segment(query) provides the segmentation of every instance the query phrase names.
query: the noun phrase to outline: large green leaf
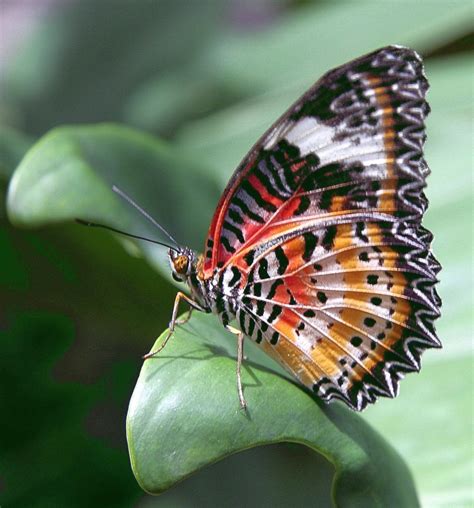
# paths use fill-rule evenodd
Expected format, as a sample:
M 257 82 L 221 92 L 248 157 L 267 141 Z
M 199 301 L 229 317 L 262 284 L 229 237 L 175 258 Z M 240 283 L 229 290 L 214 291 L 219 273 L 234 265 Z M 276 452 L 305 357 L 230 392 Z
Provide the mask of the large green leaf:
M 46 135 L 29 150 L 12 177 L 8 197 L 8 212 L 12 223 L 21 226 L 37 226 L 79 218 L 105 223 L 135 233 L 163 239 L 163 235 L 157 229 L 153 229 L 145 219 L 113 193 L 112 185 L 117 185 L 133 197 L 179 239 L 195 247 L 201 245 L 210 219 L 210 208 L 206 203 L 216 203 L 218 194 L 217 186 L 195 165 L 183 160 L 167 145 L 137 131 L 116 125 L 105 124 L 94 126 L 57 128 Z M 149 259 L 161 270 L 166 269 L 167 264 L 164 258 L 164 249 L 148 245 L 142 246 Z
M 418 501 L 410 473 L 396 452 L 356 414 L 340 404 L 326 406 L 288 378 L 272 365 L 262 352 L 252 346 L 243 373 L 245 396 L 249 406 L 247 412 L 240 410 L 236 391 L 234 338 L 219 325 L 215 317 L 196 314 L 188 324 L 178 329 L 161 355 L 145 362 L 130 403 L 127 421 L 127 433 L 132 466 L 138 482 L 148 492 L 158 494 L 205 466 L 232 454 L 252 447 L 286 441 L 304 444 L 328 459 L 335 467 L 332 495 L 337 506 L 416 506 Z M 326 493 L 313 491 L 311 495 L 314 505 L 318 505 L 318 497 Z M 291 504 L 291 491 L 280 504 Z

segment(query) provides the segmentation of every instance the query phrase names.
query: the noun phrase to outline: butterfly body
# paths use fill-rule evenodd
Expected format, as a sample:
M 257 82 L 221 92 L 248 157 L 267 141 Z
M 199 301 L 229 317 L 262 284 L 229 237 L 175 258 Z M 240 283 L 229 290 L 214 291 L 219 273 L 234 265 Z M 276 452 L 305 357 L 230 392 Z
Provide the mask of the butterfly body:
M 323 400 L 340 399 L 353 409 L 360 410 L 379 396 L 395 397 L 402 374 L 420 369 L 420 354 L 426 348 L 441 347 L 433 326 L 441 303 L 434 287 L 439 266 L 430 250 L 431 235 L 420 223 L 428 202 L 423 191 L 429 170 L 423 157 L 424 119 L 430 110 L 424 98 L 428 87 L 420 57 L 410 49 L 390 45 L 329 72 L 284 114 L 254 146 L 234 174 L 222 196 L 211 223 L 203 258 L 186 248 L 180 253 L 187 261 L 170 251 L 172 272 L 189 285 L 196 309 L 217 314 L 226 328 L 235 318 L 242 336 L 248 336 Z

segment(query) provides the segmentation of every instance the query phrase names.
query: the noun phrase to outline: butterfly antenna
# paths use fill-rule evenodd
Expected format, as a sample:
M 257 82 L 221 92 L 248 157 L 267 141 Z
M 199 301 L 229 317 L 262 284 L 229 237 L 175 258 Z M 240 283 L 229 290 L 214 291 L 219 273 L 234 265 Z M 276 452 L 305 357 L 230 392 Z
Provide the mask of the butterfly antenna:
M 133 200 L 133 199 L 120 189 L 113 184 L 112 190 L 116 193 L 142 214 L 146 218 L 154 225 L 164 233 L 175 245 L 179 246 L 178 242 L 173 238 L 171 234 L 166 231 L 163 226 L 162 226 L 148 213 Z
M 75 219 L 77 223 L 85 226 L 94 227 L 100 228 L 112 231 L 119 234 L 133 238 L 164 246 L 172 250 L 177 251 L 176 247 L 145 237 L 129 233 L 115 228 L 110 226 L 105 225 L 87 221 L 80 219 Z

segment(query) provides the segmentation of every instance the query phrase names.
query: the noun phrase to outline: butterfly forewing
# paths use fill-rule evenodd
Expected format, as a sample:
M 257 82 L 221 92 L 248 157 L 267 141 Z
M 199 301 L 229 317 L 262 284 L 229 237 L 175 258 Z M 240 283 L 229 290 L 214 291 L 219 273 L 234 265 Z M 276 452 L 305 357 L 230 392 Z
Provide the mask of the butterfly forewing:
M 427 205 L 423 190 L 428 169 L 422 154 L 424 139 L 424 119 L 429 110 L 425 97 L 428 86 L 418 54 L 406 48 L 387 47 L 331 71 L 318 82 L 262 137 L 236 171 L 221 199 L 211 225 L 205 251 L 204 276 L 210 279 L 216 272 L 232 274 L 220 278 L 222 294 L 237 300 L 237 317 L 243 332 L 250 336 L 303 383 L 325 399 L 339 398 L 355 409 L 361 409 L 378 395 L 395 396 L 402 373 L 418 369 L 421 350 L 439 345 L 432 322 L 438 316 L 440 302 L 434 287 L 439 266 L 429 249 L 432 236 L 420 224 Z

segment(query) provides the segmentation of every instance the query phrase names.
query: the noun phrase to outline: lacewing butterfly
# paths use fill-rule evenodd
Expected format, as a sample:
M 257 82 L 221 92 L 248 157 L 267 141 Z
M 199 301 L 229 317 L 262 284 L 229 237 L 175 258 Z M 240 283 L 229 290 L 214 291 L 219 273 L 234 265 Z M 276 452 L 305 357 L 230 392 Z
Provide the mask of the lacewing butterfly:
M 329 71 L 311 88 L 259 139 L 235 171 L 217 206 L 208 233 L 203 256 L 188 248 L 168 246 L 173 278 L 186 283 L 191 294 L 177 293 L 169 333 L 159 349 L 143 357 L 153 357 L 164 347 L 174 331 L 180 299 L 186 301 L 192 309 L 217 314 L 224 326 L 238 336 L 238 391 L 241 407 L 246 407 L 240 376 L 244 337 L 248 337 L 324 401 L 339 399 L 355 410 L 361 410 L 379 396 L 395 397 L 403 373 L 420 370 L 420 355 L 425 349 L 441 347 L 432 322 L 439 316 L 441 302 L 435 288 L 440 267 L 429 248 L 433 236 L 420 224 L 428 203 L 423 191 L 429 170 L 422 153 L 425 136 L 424 120 L 430 109 L 425 99 L 428 86 L 420 56 L 411 49 L 390 45 Z M 238 329 L 229 324 L 235 319 Z

